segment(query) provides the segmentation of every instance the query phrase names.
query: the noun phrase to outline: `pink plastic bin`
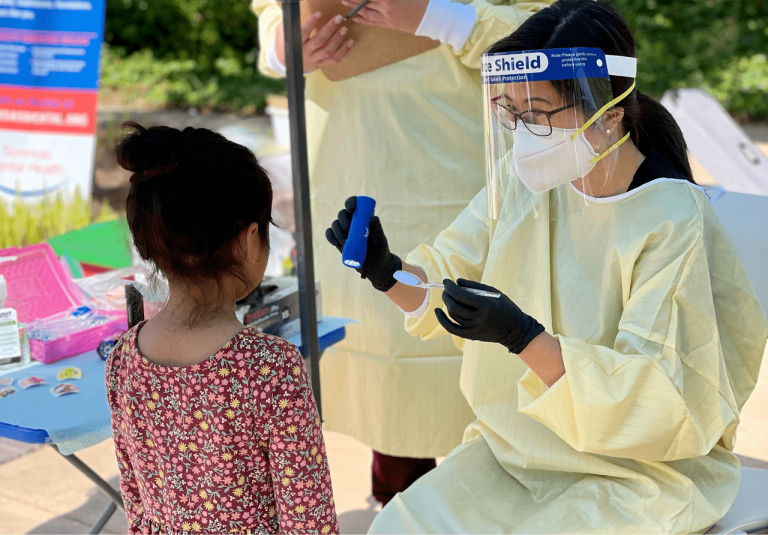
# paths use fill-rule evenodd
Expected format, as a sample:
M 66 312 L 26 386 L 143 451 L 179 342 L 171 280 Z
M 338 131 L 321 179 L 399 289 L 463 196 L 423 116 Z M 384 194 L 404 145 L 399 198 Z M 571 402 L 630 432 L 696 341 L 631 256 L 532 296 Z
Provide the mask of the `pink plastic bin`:
M 31 357 L 45 364 L 49 364 L 56 361 L 97 349 L 101 342 L 121 334 L 127 330 L 127 316 L 125 312 L 117 311 L 93 310 L 86 307 L 81 308 L 34 321 L 28 325 Z
M 38 318 L 44 318 L 82 305 L 85 301 L 84 296 L 71 279 L 50 246 L 45 243 L 21 248 L 11 248 L 0 250 L 0 275 L 4 276 L 7 282 L 9 300 L 24 302 L 23 310 L 19 310 L 19 321 L 27 323 Z

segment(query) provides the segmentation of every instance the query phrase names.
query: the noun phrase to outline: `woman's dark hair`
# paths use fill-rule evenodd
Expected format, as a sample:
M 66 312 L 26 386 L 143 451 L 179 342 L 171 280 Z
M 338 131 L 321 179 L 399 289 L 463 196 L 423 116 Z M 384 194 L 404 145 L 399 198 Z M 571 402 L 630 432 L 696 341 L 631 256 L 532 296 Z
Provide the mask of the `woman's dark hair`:
M 582 47 L 599 48 L 607 55 L 636 57 L 636 49 L 632 35 L 621 14 L 608 3 L 590 0 L 559 0 L 533 15 L 514 32 L 491 46 L 487 52 L 492 53 L 545 49 Z M 673 117 L 660 103 L 635 89 L 615 106 L 624 108 L 623 125 L 634 143 L 643 154 L 648 155 L 652 147 L 660 152 L 693 183 L 693 177 L 687 154 L 687 147 L 681 131 Z M 610 76 L 610 82 L 613 96 L 619 96 L 630 88 L 633 78 Z
M 219 287 L 219 300 L 198 304 L 187 323 L 193 325 L 204 321 L 206 313 L 220 306 L 222 283 L 226 275 L 234 276 L 250 287 L 258 281 L 248 281 L 232 248 L 236 239 L 251 223 L 257 223 L 262 244 L 268 246 L 269 226 L 271 222 L 272 190 L 270 179 L 250 150 L 204 128 L 187 128 L 182 131 L 166 126 L 144 127 L 134 122 L 125 122 L 122 127 L 134 129 L 116 147 L 117 162 L 124 168 L 132 172 L 126 210 L 128 223 L 137 249 L 142 258 L 150 262 L 171 281 L 177 281 L 187 285 L 199 285 L 214 281 Z

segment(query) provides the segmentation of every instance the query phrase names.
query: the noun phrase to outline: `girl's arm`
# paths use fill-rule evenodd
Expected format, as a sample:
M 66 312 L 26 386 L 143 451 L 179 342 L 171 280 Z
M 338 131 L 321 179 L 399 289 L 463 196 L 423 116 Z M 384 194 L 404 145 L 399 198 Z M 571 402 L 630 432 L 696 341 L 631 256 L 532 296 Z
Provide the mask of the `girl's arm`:
M 284 533 L 294 532 L 327 534 L 339 532 L 332 490 L 330 474 L 320 420 L 303 359 L 297 348 L 290 343 L 280 340 L 274 348 L 275 358 L 269 372 L 272 397 L 270 421 L 271 432 L 269 440 L 269 462 L 280 529 Z
M 120 472 L 119 485 L 129 528 L 129 533 L 141 533 L 142 525 L 143 508 L 136 474 L 130 461 L 127 444 L 132 438 L 128 432 L 129 426 L 128 417 L 130 410 L 126 411 L 120 399 L 119 392 L 119 386 L 124 381 L 120 376 L 120 367 L 114 364 L 120 360 L 125 346 L 121 338 L 112 351 L 106 365 L 106 391 L 111 414 L 111 422 L 118 466 Z

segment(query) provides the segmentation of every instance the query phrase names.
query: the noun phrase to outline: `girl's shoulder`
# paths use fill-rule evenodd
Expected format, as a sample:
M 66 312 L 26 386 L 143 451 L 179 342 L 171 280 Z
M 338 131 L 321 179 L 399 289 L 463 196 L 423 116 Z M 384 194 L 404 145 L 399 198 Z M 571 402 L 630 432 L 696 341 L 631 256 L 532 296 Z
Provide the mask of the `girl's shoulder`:
M 137 340 L 137 333 L 141 326 L 141 323 L 127 330 L 118 338 L 107 359 L 107 366 L 110 367 L 116 361 L 121 360 L 124 354 L 136 351 L 138 347 Z
M 141 324 L 133 327 L 121 335 L 116 342 L 109 355 L 105 364 L 105 375 L 109 383 L 116 381 L 133 367 L 134 359 L 139 356 L 137 338 L 137 334 Z
M 257 328 L 247 327 L 233 341 L 221 350 L 225 353 L 232 353 L 236 359 L 245 359 L 255 364 L 262 363 L 271 364 L 275 366 L 284 366 L 295 365 L 302 358 L 299 349 L 289 341 L 272 335 L 259 332 Z

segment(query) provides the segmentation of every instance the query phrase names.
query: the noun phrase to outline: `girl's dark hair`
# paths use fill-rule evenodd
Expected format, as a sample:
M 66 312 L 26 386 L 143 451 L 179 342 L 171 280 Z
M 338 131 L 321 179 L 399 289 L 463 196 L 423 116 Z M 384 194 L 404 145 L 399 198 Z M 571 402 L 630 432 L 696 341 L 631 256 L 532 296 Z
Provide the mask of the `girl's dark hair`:
M 193 286 L 215 281 L 219 289 L 219 299 L 197 305 L 187 323 L 193 325 L 204 321 L 206 313 L 220 306 L 222 285 L 225 275 L 233 275 L 249 287 L 259 281 L 248 281 L 232 247 L 240 233 L 252 223 L 257 223 L 262 244 L 268 246 L 269 226 L 271 222 L 272 190 L 270 179 L 250 150 L 204 128 L 187 128 L 182 131 L 166 126 L 144 127 L 134 122 L 125 122 L 122 127 L 134 129 L 116 147 L 117 162 L 124 168 L 132 172 L 126 210 L 128 223 L 137 249 L 142 258 L 150 262 L 170 280 Z
M 636 49 L 632 35 L 621 14 L 607 2 L 588 0 L 559 0 L 533 15 L 514 32 L 491 46 L 487 52 L 492 53 L 545 49 L 581 47 L 599 48 L 607 55 L 636 57 Z M 660 152 L 693 183 L 693 177 L 687 154 L 687 147 L 680 128 L 672 116 L 660 103 L 635 89 L 615 106 L 624 108 L 623 126 L 630 134 L 632 141 L 643 154 L 648 155 L 652 147 Z M 617 96 L 627 91 L 633 82 L 632 78 L 610 76 L 612 95 Z

